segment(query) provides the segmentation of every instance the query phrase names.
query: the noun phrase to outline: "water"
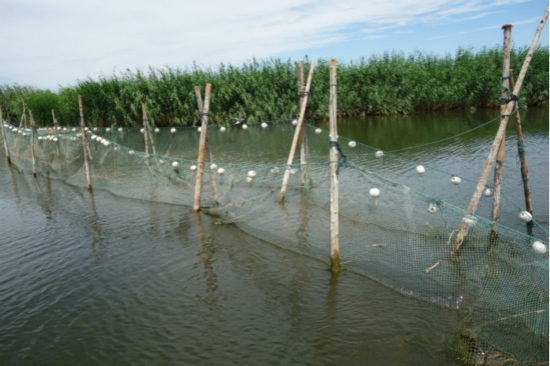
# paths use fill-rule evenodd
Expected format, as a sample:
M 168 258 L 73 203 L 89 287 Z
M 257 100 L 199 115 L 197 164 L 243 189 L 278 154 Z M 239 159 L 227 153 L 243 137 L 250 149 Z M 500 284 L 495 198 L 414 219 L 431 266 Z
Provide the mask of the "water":
M 360 275 L 347 271 L 336 277 L 330 274 L 325 263 L 279 248 L 250 236 L 233 225 L 217 225 L 215 219 L 203 214 L 193 214 L 189 207 L 125 199 L 97 189 L 92 196 L 85 190 L 41 177 L 37 179 L 9 168 L 2 154 L 0 164 L 0 269 L 0 365 L 284 365 L 459 365 L 458 356 L 451 348 L 460 314 L 403 296 Z M 339 134 L 388 150 L 439 139 L 461 131 L 456 122 L 464 119 L 462 114 L 450 114 L 431 119 L 427 116 L 348 122 L 340 123 Z M 548 224 L 548 110 L 525 127 L 526 146 L 537 153 L 528 157 L 536 218 Z M 477 177 L 470 164 L 483 154 L 492 132 L 486 131 L 470 139 L 471 145 L 454 141 L 438 150 L 405 152 L 406 157 L 435 165 L 441 163 Z M 504 184 L 517 185 L 519 169 L 505 173 Z M 455 154 L 460 145 L 467 153 Z M 490 119 L 481 114 L 476 121 Z

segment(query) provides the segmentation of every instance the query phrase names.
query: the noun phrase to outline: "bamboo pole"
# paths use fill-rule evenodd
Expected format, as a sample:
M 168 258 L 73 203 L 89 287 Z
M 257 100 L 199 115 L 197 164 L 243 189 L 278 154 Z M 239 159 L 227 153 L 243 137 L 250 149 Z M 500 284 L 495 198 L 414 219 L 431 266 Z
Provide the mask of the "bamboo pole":
M 87 182 L 87 187 L 90 192 L 92 189 L 91 181 L 89 164 L 88 159 L 88 153 L 87 134 L 85 128 L 85 123 L 84 119 L 82 99 L 80 93 L 78 96 L 80 116 L 80 120 L 82 140 L 84 157 L 85 170 L 86 174 Z
M 54 129 L 54 134 L 57 135 L 58 133 L 58 123 L 54 113 L 54 111 L 52 108 L 52 114 Z
M 302 124 L 300 131 L 300 161 L 302 169 L 301 180 L 301 185 L 309 184 L 310 180 L 310 175 L 307 166 L 309 162 L 309 157 L 306 137 L 305 130 L 305 124 Z M 300 61 L 300 67 L 296 62 L 297 74 L 297 84 L 299 99 L 299 110 L 301 110 L 301 105 L 304 101 L 304 95 L 305 91 L 304 86 L 304 61 Z
M 145 148 L 145 152 L 147 155 L 149 151 L 148 148 L 149 143 L 148 142 L 148 135 L 147 120 L 147 116 L 145 107 L 145 103 L 141 103 L 142 107 L 142 118 L 143 126 L 144 140 Z
M 473 213 L 476 211 L 482 192 L 485 187 L 489 174 L 491 168 L 496 156 L 498 148 L 503 137 L 509 117 L 515 105 L 512 101 L 508 103 L 504 114 L 504 118 L 502 118 L 496 135 L 484 168 L 468 208 L 468 213 Z M 545 23 L 548 17 L 549 9 L 548 4 L 541 21 L 538 26 L 530 47 L 523 64 L 516 84 L 513 89 L 512 94 L 518 95 L 525 77 L 528 68 L 533 56 L 534 51 Z M 468 230 L 468 226 L 464 223 L 462 223 L 460 231 L 450 252 L 450 258 L 454 259 L 463 242 Z
M 22 101 L 23 109 L 23 111 L 20 122 L 19 128 L 20 130 L 23 124 L 23 120 L 24 122 L 24 127 L 26 130 L 27 126 L 26 109 L 26 105 L 24 101 Z
M 287 162 L 287 166 L 285 170 L 282 186 L 278 201 L 281 203 L 284 202 L 284 198 L 286 190 L 288 183 L 290 172 L 290 167 L 293 161 L 294 156 L 297 144 L 304 118 L 308 97 L 309 92 L 312 80 L 315 64 L 313 61 L 311 64 L 310 71 L 308 77 L 304 98 L 301 105 L 299 118 L 298 123 L 296 127 L 294 137 L 292 143 L 291 148 Z
M 502 177 L 502 172 L 505 150 L 506 130 L 500 143 L 497 155 L 494 173 L 494 188 L 492 212 L 492 220 L 497 224 L 492 228 L 491 237 L 494 238 L 498 235 L 498 225 L 500 218 L 501 189 Z M 503 58 L 501 93 L 501 106 L 500 110 L 501 116 L 504 115 L 506 108 L 505 98 L 509 97 L 510 56 L 511 34 L 512 24 L 507 24 L 501 27 L 504 31 Z
M 213 200 L 213 204 L 216 205 L 219 203 L 217 194 L 217 190 L 215 181 L 214 176 L 214 172 L 211 170 L 209 170 L 209 176 L 212 193 Z M 195 91 L 197 106 L 202 116 L 203 112 L 203 104 L 202 97 L 200 91 L 200 87 L 195 85 Z M 213 161 L 213 155 L 210 148 L 209 139 L 208 134 L 206 134 L 205 143 L 205 153 L 212 164 Z M 202 127 L 201 130 L 202 133 Z
M 154 155 L 156 156 L 156 149 L 152 135 L 153 136 L 150 124 L 147 115 L 146 108 L 144 103 L 142 103 L 142 109 L 144 128 L 144 133 L 147 133 L 147 138 L 145 141 L 146 149 L 146 153 L 148 144 L 147 143 L 147 139 L 149 140 Z
M 517 110 L 517 101 L 515 104 L 516 113 L 514 114 L 515 118 L 515 122 L 517 137 L 518 153 L 520 160 L 521 168 L 521 172 L 523 183 L 526 209 L 532 216 L 533 212 L 531 198 L 528 179 L 528 170 L 525 155 L 524 143 L 523 138 L 522 128 L 519 110 Z M 513 69 L 510 69 L 510 88 L 513 89 L 514 87 Z
M 337 142 L 338 138 L 337 129 L 337 90 L 336 67 L 336 60 L 332 58 L 329 62 L 330 74 L 330 103 L 329 107 L 330 129 L 330 140 L 331 144 L 330 153 L 330 179 L 331 183 L 330 194 L 330 210 L 331 254 L 331 271 L 336 272 L 340 271 L 339 254 L 339 227 L 338 172 L 338 153 Z
M 8 165 L 11 165 L 11 159 L 8 144 L 7 146 L 7 141 L 5 133 L 3 116 L 2 112 L 2 108 L 0 106 L 0 122 L 1 130 L 3 141 L 5 152 L 8 163 Z
M 200 136 L 198 157 L 197 170 L 195 189 L 194 201 L 193 210 L 196 212 L 200 210 L 200 201 L 202 178 L 204 167 L 204 158 L 206 141 L 208 120 L 208 115 L 210 103 L 211 89 L 211 84 L 206 84 L 205 96 L 204 103 L 204 109 L 202 113 L 201 131 Z
M 31 149 L 32 169 L 34 177 L 37 177 L 36 163 L 35 152 L 34 143 L 35 137 L 36 125 L 33 116 L 32 111 L 29 109 L 28 111 L 30 116 L 31 124 Z

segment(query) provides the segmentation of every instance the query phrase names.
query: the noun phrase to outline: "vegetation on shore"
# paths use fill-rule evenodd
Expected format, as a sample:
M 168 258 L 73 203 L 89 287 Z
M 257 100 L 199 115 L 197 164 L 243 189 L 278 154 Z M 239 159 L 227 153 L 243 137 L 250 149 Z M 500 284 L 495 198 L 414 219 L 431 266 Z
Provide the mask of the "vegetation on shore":
M 221 64 L 216 70 L 195 67 L 188 69 L 166 67 L 161 69 L 137 70 L 78 81 L 74 87 L 61 87 L 58 93 L 29 86 L 11 85 L 0 85 L 0 104 L 5 119 L 18 123 L 22 115 L 22 101 L 32 113 L 39 126 L 52 125 L 52 108 L 60 125 L 77 125 L 79 121 L 78 94 L 82 95 L 86 124 L 98 126 L 141 126 L 141 102 L 146 104 L 149 117 L 156 126 L 193 125 L 199 121 L 195 99 L 194 86 L 212 84 L 210 123 L 229 123 L 229 117 L 243 117 L 250 121 L 272 120 L 294 118 L 298 113 L 295 62 L 276 59 L 258 61 L 254 59 L 239 67 Z M 418 52 L 409 56 L 399 53 L 390 53 L 338 64 L 338 112 L 340 116 L 407 114 L 425 110 L 433 110 L 496 106 L 500 95 L 500 77 L 502 73 L 502 51 L 499 47 L 478 50 L 459 49 L 454 56 L 436 56 Z M 525 105 L 549 105 L 549 49 L 538 47 L 535 52 L 520 95 Z M 319 119 L 328 117 L 329 93 L 328 60 L 318 60 L 310 92 L 307 119 Z M 518 74 L 528 49 L 515 47 L 511 52 L 511 66 Z M 310 63 L 306 60 L 306 77 Z

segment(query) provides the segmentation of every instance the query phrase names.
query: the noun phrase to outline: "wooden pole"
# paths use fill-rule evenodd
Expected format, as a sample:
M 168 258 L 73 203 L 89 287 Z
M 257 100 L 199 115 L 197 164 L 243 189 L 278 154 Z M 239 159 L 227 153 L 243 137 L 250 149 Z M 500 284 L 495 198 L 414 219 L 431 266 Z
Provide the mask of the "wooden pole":
M 302 167 L 301 182 L 302 186 L 310 182 L 310 176 L 307 167 L 309 160 L 307 144 L 305 130 L 305 124 L 302 124 L 300 131 L 300 162 Z M 297 80 L 299 100 L 299 110 L 301 110 L 301 104 L 304 100 L 304 61 L 300 61 L 300 67 L 296 62 L 297 72 Z
M 194 202 L 193 209 L 196 212 L 200 210 L 200 201 L 202 178 L 204 167 L 204 158 L 206 141 L 208 121 L 208 115 L 210 102 L 211 92 L 211 84 L 207 84 L 206 86 L 204 104 L 204 109 L 202 113 L 201 131 L 200 136 L 198 157 L 197 172 L 195 188 Z
M 520 115 L 519 110 L 516 110 L 515 117 L 515 122 L 517 137 L 518 153 L 520 160 L 521 168 L 521 172 L 523 183 L 526 209 L 532 216 L 533 212 L 531 198 L 528 179 L 528 170 L 526 161 L 524 144 L 522 130 Z M 514 89 L 513 69 L 510 69 L 510 88 Z M 517 103 L 515 103 L 515 109 L 517 109 Z
M 337 143 L 338 138 L 337 129 L 337 90 L 336 67 L 336 59 L 329 60 L 330 76 L 330 103 L 329 107 L 330 139 L 331 144 L 330 153 L 330 180 L 331 184 L 330 193 L 330 215 L 331 249 L 331 271 L 338 272 L 340 268 L 339 257 L 339 204 L 338 181 L 338 147 L 331 142 Z
M 502 176 L 502 172 L 505 150 L 505 136 L 506 130 L 500 143 L 497 155 L 494 173 L 494 188 L 492 214 L 492 220 L 497 224 L 492 228 L 491 238 L 496 238 L 498 235 L 498 225 L 500 217 L 501 190 Z M 501 116 L 504 115 L 506 108 L 505 98 L 509 97 L 510 56 L 511 34 L 512 24 L 508 24 L 501 27 L 504 31 L 503 58 L 501 93 L 501 106 L 500 110 Z M 505 117 L 501 117 L 502 120 Z
M 19 128 L 21 128 L 24 121 L 24 128 L 27 128 L 26 110 L 26 106 L 24 101 L 22 101 L 23 108 L 23 112 L 21 118 Z
M 296 127 L 294 137 L 292 143 L 291 148 L 287 162 L 287 166 L 284 174 L 282 186 L 278 201 L 281 203 L 284 202 L 284 198 L 289 179 L 291 164 L 292 164 L 300 132 L 303 122 L 310 88 L 314 70 L 315 64 L 313 61 L 311 64 L 310 71 L 308 77 L 304 98 L 301 105 L 299 118 L 298 123 Z
M 85 128 L 82 99 L 80 93 L 78 96 L 80 116 L 80 120 L 82 140 L 84 157 L 85 170 L 86 174 L 87 182 L 87 187 L 90 192 L 92 189 L 90 173 L 88 158 L 88 153 L 87 134 Z
M 38 176 L 37 175 L 36 166 L 36 162 L 34 144 L 36 125 L 33 116 L 32 112 L 29 108 L 29 113 L 31 121 L 31 149 L 32 169 L 34 177 Z
M 1 106 L 0 108 L 0 122 L 2 135 L 5 152 L 8 163 L 8 165 L 11 165 L 11 160 L 9 150 L 9 148 L 7 144 L 7 141 L 5 133 L 3 117 L 2 110 Z
M 214 177 L 214 173 L 211 169 L 209 174 L 211 189 L 212 190 L 213 204 L 216 205 L 219 203 L 218 199 L 216 186 Z M 195 86 L 195 91 L 198 110 L 200 111 L 202 118 L 203 110 L 203 104 L 199 86 Z M 213 155 L 210 148 L 209 139 L 208 134 L 206 134 L 205 143 L 205 154 L 208 156 L 209 162 L 213 163 Z M 201 130 L 202 133 L 202 127 Z
M 144 139 L 145 149 L 145 153 L 148 154 L 148 144 L 149 146 L 148 139 L 148 135 L 147 120 L 147 116 L 145 107 L 145 103 L 142 103 L 142 115 L 143 127 Z
M 57 135 L 58 133 L 58 123 L 55 116 L 54 111 L 52 108 L 52 114 L 54 129 L 54 134 Z
M 144 133 L 146 132 L 148 136 L 148 139 L 151 145 L 152 150 L 154 155 L 158 155 L 156 153 L 156 148 L 154 142 L 151 128 L 150 124 L 148 120 L 146 109 L 144 103 L 142 103 L 142 108 L 144 127 Z M 147 139 L 145 143 L 146 147 L 146 153 L 147 151 Z
M 484 168 L 468 208 L 468 213 L 474 213 L 476 210 L 483 190 L 484 190 L 489 174 L 491 168 L 497 154 L 497 150 L 504 135 L 509 117 L 514 107 L 515 103 L 512 101 L 508 103 L 504 114 L 504 118 L 502 118 L 496 135 Z M 528 68 L 533 56 L 534 51 L 545 23 L 548 17 L 549 10 L 548 5 L 542 19 L 538 26 L 531 45 L 523 64 L 516 84 L 513 89 L 512 94 L 517 96 L 520 91 Z M 463 223 L 450 253 L 450 258 L 454 259 L 463 242 L 468 230 L 468 226 Z

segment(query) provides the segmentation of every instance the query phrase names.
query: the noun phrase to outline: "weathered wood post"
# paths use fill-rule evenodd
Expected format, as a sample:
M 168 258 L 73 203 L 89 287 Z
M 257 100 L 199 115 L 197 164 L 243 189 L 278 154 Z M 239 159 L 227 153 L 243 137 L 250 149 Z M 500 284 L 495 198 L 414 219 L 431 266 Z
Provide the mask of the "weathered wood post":
M 468 213 L 473 213 L 476 211 L 482 192 L 485 187 L 491 168 L 497 154 L 497 150 L 504 135 L 509 116 L 514 108 L 515 103 L 511 100 L 507 105 L 505 112 L 501 121 L 484 168 L 468 208 Z M 516 96 L 519 94 L 528 68 L 533 56 L 534 51 L 545 23 L 548 17 L 549 9 L 548 4 L 541 21 L 538 26 L 530 47 L 523 64 L 516 84 L 512 92 Z M 468 231 L 468 226 L 463 222 L 461 227 L 450 253 L 450 259 L 454 259 L 460 248 Z
M 330 142 L 331 146 L 330 151 L 330 180 L 331 184 L 330 193 L 330 219 L 331 253 L 331 271 L 336 272 L 340 271 L 339 252 L 339 198 L 338 175 L 338 154 L 337 113 L 337 89 L 336 66 L 336 60 L 332 58 L 329 62 L 330 74 L 330 102 L 329 106 L 330 130 Z
M 23 111 L 20 122 L 19 129 L 21 129 L 24 121 L 24 128 L 27 128 L 26 108 L 26 105 L 24 101 L 22 101 L 23 109 Z
M 517 136 L 518 154 L 520 159 L 522 180 L 523 182 L 526 210 L 533 216 L 533 212 L 530 191 L 529 187 L 528 174 L 528 169 L 526 161 L 524 144 L 522 130 L 520 115 L 519 111 L 517 108 L 517 101 L 514 107 L 516 109 L 515 118 L 515 123 Z M 510 88 L 513 89 L 514 87 L 513 69 L 510 69 Z
M 286 192 L 286 188 L 288 184 L 291 166 L 295 153 L 296 147 L 298 140 L 303 122 L 308 98 L 308 94 L 310 89 L 313 75 L 315 64 L 313 61 L 311 65 L 303 100 L 301 105 L 299 118 L 298 123 L 296 127 L 294 137 L 292 143 L 291 148 L 287 162 L 287 166 L 284 174 L 282 186 L 278 201 L 281 203 L 284 202 L 284 197 Z
M 88 154 L 87 133 L 85 127 L 85 123 L 84 119 L 82 99 L 80 93 L 78 96 L 80 116 L 80 122 L 82 139 L 84 158 L 85 169 L 87 182 L 87 187 L 90 192 L 92 189 L 91 181 L 89 164 L 88 159 Z
M 149 151 L 148 148 L 149 143 L 148 142 L 148 135 L 147 120 L 147 116 L 145 107 L 145 103 L 141 103 L 142 107 L 142 118 L 143 126 L 144 140 L 145 148 L 145 152 L 147 155 Z
M 29 109 L 28 111 L 30 116 L 31 124 L 31 149 L 32 169 L 34 177 L 37 177 L 36 162 L 35 153 L 34 142 L 35 138 L 36 126 L 33 116 L 32 111 Z
M 200 198 L 201 194 L 202 178 L 204 167 L 204 158 L 206 141 L 208 122 L 208 116 L 211 94 L 211 84 L 206 84 L 204 104 L 202 115 L 201 128 L 199 146 L 198 159 L 197 170 L 194 199 L 193 210 L 196 212 L 200 210 Z
M 144 135 L 146 132 L 147 136 L 144 136 L 146 149 L 146 154 L 148 151 L 148 141 L 150 142 L 152 150 L 154 155 L 156 155 L 156 148 L 154 142 L 150 124 L 148 120 L 145 104 L 143 102 L 142 105 L 142 111 L 144 130 Z
M 305 131 L 305 124 L 302 123 L 300 131 L 300 161 L 302 169 L 301 180 L 301 185 L 309 184 L 311 179 L 309 173 L 307 164 L 309 163 L 309 159 L 307 143 Z M 300 111 L 301 109 L 301 105 L 304 101 L 305 94 L 304 83 L 304 61 L 300 61 L 299 67 L 296 61 L 297 85 L 299 99 L 298 105 Z
M 217 190 L 214 175 L 215 174 L 210 168 L 209 172 L 209 176 L 212 193 L 213 200 L 213 204 L 216 205 L 219 203 L 217 194 Z M 202 122 L 203 106 L 202 97 L 200 91 L 200 87 L 195 85 L 195 92 L 197 104 L 198 109 L 201 115 L 201 120 Z M 205 143 L 205 153 L 211 163 L 213 162 L 213 155 L 210 147 L 208 134 L 206 134 Z M 202 133 L 202 126 L 201 131 Z
M 58 123 L 54 113 L 54 111 L 52 108 L 52 114 L 54 129 L 54 134 L 57 135 L 58 133 Z
M 3 117 L 2 110 L 0 106 L 0 123 L 3 141 L 5 152 L 8 163 L 8 165 L 11 165 L 11 161 L 9 149 L 5 133 Z
M 496 223 L 491 232 L 491 238 L 498 236 L 498 225 L 500 217 L 501 190 L 503 162 L 504 162 L 506 130 L 504 132 L 497 155 L 494 173 L 494 188 L 492 214 L 492 220 Z M 503 116 L 506 110 L 507 98 L 510 97 L 509 92 L 510 62 L 511 29 L 513 25 L 509 24 L 501 26 L 504 31 L 503 56 L 503 61 L 501 89 L 501 106 L 500 110 L 501 116 L 501 121 L 504 117 Z

